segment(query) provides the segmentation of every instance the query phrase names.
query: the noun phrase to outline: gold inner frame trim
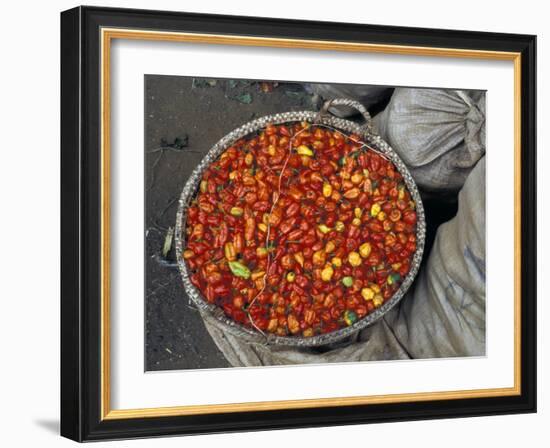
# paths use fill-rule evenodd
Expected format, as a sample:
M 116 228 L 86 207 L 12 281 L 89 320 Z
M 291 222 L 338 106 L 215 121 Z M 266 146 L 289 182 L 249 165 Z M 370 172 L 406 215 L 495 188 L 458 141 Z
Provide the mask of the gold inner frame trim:
M 152 31 L 134 29 L 101 28 L 101 35 L 101 245 L 101 376 L 101 420 L 193 415 L 237 412 L 294 409 L 439 400 L 512 396 L 521 394 L 521 216 L 521 53 L 463 49 L 360 43 L 317 40 L 291 39 Z M 110 52 L 112 39 L 120 39 L 266 47 L 392 54 L 417 56 L 446 57 L 514 61 L 514 67 L 514 278 L 514 387 L 448 391 L 292 400 L 234 403 L 224 404 L 126 409 L 111 409 L 110 326 L 110 106 Z

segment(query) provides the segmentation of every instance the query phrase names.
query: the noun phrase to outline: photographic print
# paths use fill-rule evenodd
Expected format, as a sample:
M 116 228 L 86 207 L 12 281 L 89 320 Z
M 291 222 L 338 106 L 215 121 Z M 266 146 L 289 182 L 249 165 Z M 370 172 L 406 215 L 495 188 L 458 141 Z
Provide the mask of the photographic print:
M 78 7 L 62 13 L 61 66 L 62 277 L 61 294 L 61 434 L 79 441 L 306 427 L 534 412 L 536 408 L 536 77 L 536 36 L 466 31 L 101 8 Z
M 485 356 L 485 91 L 444 89 L 173 76 L 145 74 L 145 332 L 145 370 L 152 371 L 447 358 Z

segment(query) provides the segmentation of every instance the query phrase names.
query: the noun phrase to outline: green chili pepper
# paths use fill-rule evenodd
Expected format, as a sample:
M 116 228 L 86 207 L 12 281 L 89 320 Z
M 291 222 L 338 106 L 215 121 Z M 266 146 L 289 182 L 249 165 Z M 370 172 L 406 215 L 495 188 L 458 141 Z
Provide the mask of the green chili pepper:
M 350 310 L 346 310 L 344 313 L 344 319 L 345 323 L 349 326 L 353 325 L 357 320 L 357 315 L 354 311 Z
M 250 278 L 251 273 L 247 266 L 237 261 L 230 261 L 228 264 L 233 274 L 233 275 L 246 279 Z
M 347 276 L 343 278 L 342 279 L 342 283 L 347 287 L 351 287 L 353 283 L 353 278 L 351 276 Z
M 396 273 L 394 272 L 387 277 L 387 283 L 390 285 L 394 284 L 399 281 L 401 277 L 399 273 Z

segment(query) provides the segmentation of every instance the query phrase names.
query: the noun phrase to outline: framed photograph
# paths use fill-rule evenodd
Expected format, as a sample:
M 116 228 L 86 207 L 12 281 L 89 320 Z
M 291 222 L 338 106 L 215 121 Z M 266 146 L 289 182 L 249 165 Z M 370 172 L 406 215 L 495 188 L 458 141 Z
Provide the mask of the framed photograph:
M 80 7 L 61 13 L 62 326 L 61 434 L 78 441 L 536 412 L 536 265 L 535 36 L 88 7 Z

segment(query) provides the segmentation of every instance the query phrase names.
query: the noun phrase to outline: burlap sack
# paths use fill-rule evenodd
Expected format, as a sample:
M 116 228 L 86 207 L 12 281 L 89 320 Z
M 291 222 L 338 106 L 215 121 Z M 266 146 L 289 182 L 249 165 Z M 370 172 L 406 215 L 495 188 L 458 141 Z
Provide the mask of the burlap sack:
M 375 125 L 381 137 L 388 142 L 406 164 L 419 187 L 429 191 L 456 191 L 460 189 L 471 170 L 485 153 L 485 92 L 474 91 L 427 89 L 396 88 L 386 109 L 374 118 Z

